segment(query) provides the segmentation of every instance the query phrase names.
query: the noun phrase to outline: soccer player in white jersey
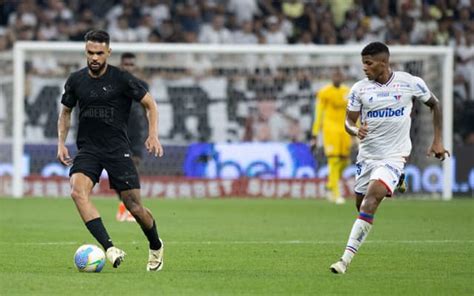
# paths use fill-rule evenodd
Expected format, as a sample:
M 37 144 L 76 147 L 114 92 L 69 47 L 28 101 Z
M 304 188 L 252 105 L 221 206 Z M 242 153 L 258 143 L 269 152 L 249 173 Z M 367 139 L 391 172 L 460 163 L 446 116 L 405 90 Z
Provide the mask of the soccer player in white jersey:
M 361 53 L 363 69 L 367 78 L 356 82 L 349 93 L 345 124 L 346 131 L 353 136 L 357 136 L 360 140 L 355 186 L 354 190 L 356 194 L 356 205 L 359 215 L 354 223 L 344 252 L 340 260 L 330 266 L 330 270 L 335 273 L 342 274 L 346 272 L 348 266 L 371 230 L 376 210 L 384 197 L 392 195 L 395 188 L 404 169 L 405 162 L 411 151 L 410 130 L 411 121 L 410 116 L 413 105 L 413 99 L 421 101 L 430 108 L 433 116 L 434 138 L 427 154 L 434 156 L 442 161 L 449 153 L 442 144 L 442 115 L 438 99 L 430 91 L 422 79 L 405 72 L 393 72 L 390 67 L 389 60 L 389 48 L 381 42 L 373 42 L 364 47 Z M 355 124 L 360 118 L 360 128 Z

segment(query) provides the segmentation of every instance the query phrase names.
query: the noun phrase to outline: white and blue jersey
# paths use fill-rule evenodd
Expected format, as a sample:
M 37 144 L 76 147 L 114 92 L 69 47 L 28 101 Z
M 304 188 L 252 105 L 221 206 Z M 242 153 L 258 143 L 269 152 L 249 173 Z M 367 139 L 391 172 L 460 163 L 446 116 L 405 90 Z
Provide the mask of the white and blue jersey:
M 422 79 L 405 72 L 393 72 L 387 83 L 383 84 L 367 79 L 361 80 L 354 84 L 348 96 L 348 104 L 347 109 L 350 111 L 356 111 L 361 113 L 360 122 L 368 124 L 368 135 L 360 143 L 359 148 L 358 161 L 369 159 L 398 159 L 409 156 L 412 148 L 410 137 L 411 118 L 410 117 L 413 105 L 413 99 L 419 100 L 424 103 L 429 100 L 431 96 L 431 92 Z

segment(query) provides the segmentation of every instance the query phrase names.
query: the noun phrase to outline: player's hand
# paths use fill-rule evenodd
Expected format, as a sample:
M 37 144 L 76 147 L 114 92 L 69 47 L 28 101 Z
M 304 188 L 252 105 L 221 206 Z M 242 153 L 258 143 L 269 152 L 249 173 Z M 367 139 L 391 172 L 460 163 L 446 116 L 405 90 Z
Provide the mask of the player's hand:
M 442 161 L 444 161 L 447 153 L 448 158 L 449 156 L 450 158 L 450 152 L 444 148 L 444 147 L 441 142 L 433 142 L 427 153 L 427 156 L 433 156 Z
M 367 136 L 368 132 L 368 126 L 367 122 L 363 122 L 365 123 L 362 123 L 361 127 L 359 127 L 357 135 L 358 138 L 362 140 L 363 139 Z
M 60 162 L 62 164 L 66 166 L 72 165 L 73 161 L 69 154 L 68 150 L 66 146 L 61 144 L 62 145 L 58 145 L 58 149 L 57 158 Z
M 156 157 L 162 157 L 164 153 L 163 147 L 158 139 L 158 137 L 154 136 L 149 136 L 145 142 L 145 145 L 148 152 Z

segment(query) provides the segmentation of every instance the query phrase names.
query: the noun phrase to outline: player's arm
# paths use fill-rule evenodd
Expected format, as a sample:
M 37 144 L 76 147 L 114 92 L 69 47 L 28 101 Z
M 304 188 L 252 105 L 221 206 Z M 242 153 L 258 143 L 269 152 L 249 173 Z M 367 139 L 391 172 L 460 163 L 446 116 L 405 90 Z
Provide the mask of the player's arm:
M 140 101 L 143 107 L 145 108 L 148 122 L 148 136 L 145 142 L 145 145 L 148 152 L 160 157 L 165 153 L 158 137 L 158 111 L 157 106 L 151 95 L 147 92 L 144 97 Z
M 354 111 L 346 110 L 345 127 L 346 132 L 350 134 L 351 136 L 355 136 L 362 140 L 363 139 L 367 136 L 368 132 L 368 127 L 366 122 L 360 125 L 362 126 L 358 127 L 357 126 L 357 122 L 359 118 L 360 112 L 358 111 Z
M 319 94 L 316 99 L 314 114 L 314 119 L 312 129 L 310 145 L 311 149 L 313 150 L 316 148 L 318 140 L 317 139 L 320 132 L 323 120 L 325 106 L 324 99 L 321 93 L 323 91 L 320 91 Z
M 58 148 L 57 157 L 60 162 L 64 165 L 72 165 L 72 159 L 71 159 L 67 148 L 65 143 L 71 123 L 71 118 L 72 108 L 63 105 L 59 115 L 58 122 Z
M 449 151 L 444 148 L 442 141 L 442 114 L 439 101 L 435 95 L 431 93 L 431 98 L 424 103 L 431 109 L 433 123 L 434 133 L 434 137 L 433 142 L 431 146 L 428 151 L 429 156 L 435 155 L 434 156 L 442 161 L 445 159 L 446 153 L 449 157 L 450 155 Z

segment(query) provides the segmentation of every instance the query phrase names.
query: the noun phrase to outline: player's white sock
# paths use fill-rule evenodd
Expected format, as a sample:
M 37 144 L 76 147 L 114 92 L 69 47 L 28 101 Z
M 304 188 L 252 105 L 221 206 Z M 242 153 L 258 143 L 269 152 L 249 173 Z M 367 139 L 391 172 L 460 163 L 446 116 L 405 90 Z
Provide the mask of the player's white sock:
M 357 252 L 359 248 L 362 244 L 366 238 L 372 227 L 373 215 L 366 214 L 362 212 L 360 212 L 358 217 L 354 223 L 347 244 L 346 248 L 342 257 L 342 259 L 347 265 L 351 262 L 353 257 Z

